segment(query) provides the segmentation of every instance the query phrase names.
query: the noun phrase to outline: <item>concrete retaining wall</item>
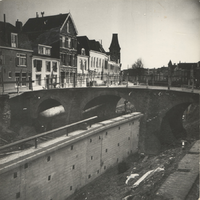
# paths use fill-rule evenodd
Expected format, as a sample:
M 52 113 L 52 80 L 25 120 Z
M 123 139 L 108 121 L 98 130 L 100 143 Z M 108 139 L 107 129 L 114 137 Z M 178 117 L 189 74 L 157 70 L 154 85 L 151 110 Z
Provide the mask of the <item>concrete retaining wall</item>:
M 133 113 L 92 125 L 92 127 L 87 130 L 81 130 L 70 133 L 68 136 L 63 136 L 40 144 L 37 149 L 31 148 L 10 156 L 0 159 L 0 199 L 3 200 L 17 199 L 24 200 L 33 200 L 37 199 L 50 200 L 64 200 L 78 189 L 90 182 L 105 172 L 106 170 L 120 162 L 130 154 L 136 152 L 138 147 L 138 137 L 140 125 L 139 119 L 142 115 L 139 113 Z

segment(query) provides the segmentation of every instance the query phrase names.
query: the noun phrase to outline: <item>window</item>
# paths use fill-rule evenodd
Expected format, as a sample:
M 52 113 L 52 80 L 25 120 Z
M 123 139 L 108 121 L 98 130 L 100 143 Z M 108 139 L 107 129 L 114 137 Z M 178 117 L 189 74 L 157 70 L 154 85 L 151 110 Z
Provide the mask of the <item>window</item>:
M 14 172 L 14 176 L 12 177 L 17 178 L 17 172 Z
M 8 73 L 8 78 L 12 78 L 12 72 L 10 70 Z
M 46 61 L 46 71 L 49 72 L 51 71 L 51 65 L 50 61 Z
M 65 54 L 60 54 L 61 62 L 61 63 L 65 65 L 66 63 L 66 58 Z
M 67 48 L 68 46 L 68 38 L 66 36 L 64 46 L 62 46 Z
M 84 67 L 86 71 L 86 60 L 84 60 Z
M 85 49 L 83 47 L 81 50 L 81 55 L 85 55 Z
M 65 36 L 62 36 L 61 39 L 61 47 L 65 47 Z
M 96 66 L 98 69 L 98 58 L 96 58 Z
M 57 72 L 57 62 L 52 62 L 53 71 L 56 72 Z
M 83 62 L 80 58 L 80 69 L 83 70 Z
M 27 62 L 26 54 L 23 54 L 17 53 L 16 58 L 16 65 L 18 66 L 22 66 L 26 67 L 26 60 Z
M 43 47 L 42 46 L 38 46 L 38 52 L 39 54 L 43 54 Z
M 18 41 L 17 34 L 15 33 L 11 33 L 11 47 L 15 47 L 19 46 L 17 45 Z
M 50 57 L 51 53 L 51 47 L 44 46 L 40 45 L 38 45 L 38 54 L 47 55 L 49 55 Z
M 41 72 L 42 64 L 42 60 L 34 60 L 34 67 L 36 68 L 36 72 Z
M 19 192 L 17 193 L 16 194 L 16 198 L 20 198 L 20 192 Z
M 2 51 L 0 51 L 0 65 L 6 64 L 5 63 L 5 55 L 2 55 Z
M 26 82 L 27 74 L 26 73 L 22 73 L 22 86 L 26 86 Z
M 93 57 L 91 57 L 91 66 L 92 68 L 93 61 Z
M 80 60 L 80 69 L 82 70 L 86 70 L 86 60 Z
M 28 168 L 28 163 L 25 163 L 24 166 L 25 169 Z
M 68 38 L 68 47 L 71 48 L 71 38 Z
M 70 32 L 69 27 L 69 20 L 67 23 L 67 33 L 69 33 Z
M 51 55 L 51 49 L 50 48 L 46 48 L 46 55 Z
M 47 158 L 47 162 L 48 162 L 52 159 L 51 158 L 49 155 Z
M 109 63 L 105 62 L 105 69 L 108 69 L 108 64 Z
M 41 75 L 36 75 L 36 85 L 41 85 Z
M 70 66 L 74 66 L 74 55 L 69 55 L 69 64 Z
M 77 40 L 76 39 L 72 39 L 72 48 L 77 49 Z

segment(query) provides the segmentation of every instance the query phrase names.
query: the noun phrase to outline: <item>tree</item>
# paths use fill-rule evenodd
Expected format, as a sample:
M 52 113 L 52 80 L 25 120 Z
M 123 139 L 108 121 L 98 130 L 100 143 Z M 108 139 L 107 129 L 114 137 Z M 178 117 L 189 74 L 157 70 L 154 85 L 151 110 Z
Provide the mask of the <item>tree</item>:
M 143 62 L 142 64 L 142 59 L 141 58 L 137 59 L 137 61 L 132 65 L 132 69 L 134 72 L 133 71 L 134 75 L 139 76 L 140 76 L 144 75 L 144 71 L 145 71 L 143 67 L 144 67 Z
M 132 66 L 133 69 L 138 69 L 143 68 L 144 64 L 143 66 L 142 59 L 140 58 L 138 59 L 137 60 Z

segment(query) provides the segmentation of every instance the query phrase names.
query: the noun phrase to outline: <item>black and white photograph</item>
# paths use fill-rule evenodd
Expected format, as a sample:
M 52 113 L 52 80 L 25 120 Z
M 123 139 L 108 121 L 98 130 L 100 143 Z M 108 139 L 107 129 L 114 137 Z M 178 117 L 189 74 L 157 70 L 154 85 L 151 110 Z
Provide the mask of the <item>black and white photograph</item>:
M 0 200 L 189 200 L 199 200 L 200 126 L 200 0 L 0 0 Z

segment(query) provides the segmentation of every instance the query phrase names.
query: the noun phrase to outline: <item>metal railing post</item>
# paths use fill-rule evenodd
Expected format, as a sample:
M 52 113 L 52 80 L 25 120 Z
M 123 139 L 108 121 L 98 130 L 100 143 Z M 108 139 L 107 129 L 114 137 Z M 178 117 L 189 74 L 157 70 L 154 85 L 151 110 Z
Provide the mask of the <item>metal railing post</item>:
M 35 148 L 37 148 L 38 144 L 37 145 L 38 139 L 39 138 L 35 138 Z

